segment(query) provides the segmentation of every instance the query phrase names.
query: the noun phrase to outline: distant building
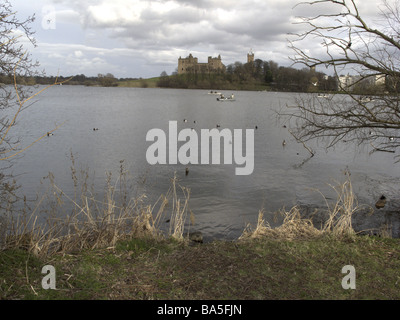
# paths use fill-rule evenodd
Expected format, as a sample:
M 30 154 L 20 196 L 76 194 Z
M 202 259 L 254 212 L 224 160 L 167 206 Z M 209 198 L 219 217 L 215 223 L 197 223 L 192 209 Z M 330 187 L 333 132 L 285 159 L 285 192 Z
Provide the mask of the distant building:
M 347 75 L 343 76 L 339 76 L 339 83 L 338 81 L 339 88 L 337 89 L 342 90 L 350 91 L 353 89 L 352 87 L 356 82 L 360 80 L 360 76 L 356 76 Z
M 368 77 L 346 75 L 344 76 L 339 76 L 338 89 L 341 90 L 351 91 L 353 90 L 356 83 L 365 85 L 370 86 L 374 86 L 384 85 L 386 81 L 386 79 L 385 75 L 377 75 Z
M 375 78 L 375 84 L 378 85 L 385 85 L 386 81 L 386 76 L 384 75 L 376 75 Z
M 252 50 L 251 48 L 249 52 L 247 55 L 247 63 L 254 63 L 254 58 L 255 56 L 253 51 Z
M 209 55 L 207 63 L 199 63 L 197 57 L 193 57 L 191 53 L 187 58 L 183 58 L 179 57 L 178 62 L 178 74 L 194 73 L 195 74 L 200 73 L 198 74 L 217 73 L 224 73 L 226 69 L 225 65 L 222 63 L 220 55 L 214 58 Z

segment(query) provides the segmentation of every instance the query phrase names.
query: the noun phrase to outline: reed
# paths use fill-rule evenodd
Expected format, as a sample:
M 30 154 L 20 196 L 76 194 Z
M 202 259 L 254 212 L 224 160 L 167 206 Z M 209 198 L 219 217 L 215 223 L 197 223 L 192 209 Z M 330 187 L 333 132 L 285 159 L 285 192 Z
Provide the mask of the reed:
M 302 218 L 298 207 L 294 206 L 287 212 L 284 208 L 277 213 L 284 217 L 282 225 L 275 228 L 271 228 L 268 222 L 263 219 L 264 211 L 260 210 L 258 217 L 258 221 L 255 229 L 252 229 L 249 224 L 239 239 L 240 240 L 267 237 L 273 239 L 281 240 L 312 239 L 321 236 L 322 231 L 314 227 L 311 219 Z
M 359 205 L 353 190 L 349 173 L 347 179 L 344 183 L 337 183 L 337 186 L 330 185 L 337 195 L 336 202 L 330 203 L 327 199 L 319 190 L 315 190 L 323 196 L 327 207 L 325 211 L 326 215 L 326 219 L 320 228 L 315 227 L 312 218 L 307 218 L 302 216 L 300 208 L 297 206 L 292 207 L 289 211 L 283 209 L 277 213 L 283 217 L 283 221 L 282 225 L 276 228 L 271 228 L 269 224 L 263 219 L 264 213 L 263 209 L 259 212 L 257 226 L 254 228 L 248 225 L 239 239 L 251 239 L 265 237 L 276 239 L 292 240 L 297 239 L 313 239 L 328 235 L 337 239 L 341 239 L 354 236 L 356 233 L 352 226 L 352 218 L 355 213 L 366 209 L 366 206 Z M 372 208 L 368 208 L 373 212 Z
M 94 193 L 94 187 L 89 187 L 89 175 L 88 170 L 81 170 L 79 175 L 75 168 L 72 154 L 71 176 L 74 187 L 73 195 L 69 196 L 58 186 L 52 174 L 48 175 L 49 187 L 28 215 L 27 211 L 17 216 L 12 215 L 7 219 L 0 220 L 0 249 L 19 248 L 27 250 L 38 256 L 45 256 L 57 253 L 77 252 L 85 249 L 108 248 L 114 248 L 118 240 L 143 237 L 160 238 L 170 236 L 178 240 L 185 240 L 183 236 L 189 207 L 190 190 L 179 185 L 176 175 L 171 180 L 171 186 L 165 195 L 161 195 L 154 204 L 146 204 L 146 194 L 132 196 L 130 191 L 126 187 L 127 174 L 122 167 L 118 179 L 113 182 L 111 174 L 107 174 L 103 201 L 98 200 Z M 161 221 L 171 220 L 169 234 L 162 233 L 160 226 Z M 47 213 L 45 223 L 38 223 L 42 218 L 44 213 Z M 70 207 L 70 214 L 65 214 L 66 207 Z M 168 206 L 172 202 L 172 209 Z M 47 198 L 47 204 L 43 204 Z
M 352 226 L 352 217 L 356 212 L 360 211 L 364 207 L 359 205 L 357 200 L 354 194 L 350 178 L 348 178 L 345 182 L 336 186 L 330 186 L 335 191 L 337 198 L 335 202 L 331 204 L 327 201 L 326 197 L 324 197 L 329 214 L 322 231 L 332 233 L 336 237 L 343 237 L 352 236 L 356 234 Z
M 183 240 L 184 229 L 188 214 L 188 204 L 190 197 L 190 189 L 180 186 L 178 188 L 182 191 L 183 197 L 183 201 L 178 197 L 177 190 L 177 180 L 175 175 L 171 182 L 172 200 L 173 198 L 172 211 L 170 225 L 170 233 L 172 237 L 179 240 Z

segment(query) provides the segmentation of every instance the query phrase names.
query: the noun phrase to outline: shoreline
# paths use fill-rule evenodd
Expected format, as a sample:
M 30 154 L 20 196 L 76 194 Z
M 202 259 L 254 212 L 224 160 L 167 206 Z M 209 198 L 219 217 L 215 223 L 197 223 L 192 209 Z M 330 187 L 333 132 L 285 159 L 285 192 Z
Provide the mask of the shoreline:
M 342 186 L 342 191 L 347 197 L 341 196 L 336 205 L 341 210 L 328 212 L 323 228 L 317 229 L 310 219 L 301 215 L 299 208 L 295 207 L 288 211 L 282 211 L 283 224 L 272 229 L 264 219 L 264 211 L 259 212 L 257 225 L 245 229 L 240 237 L 233 241 L 216 240 L 200 243 L 198 235 L 190 242 L 184 227 L 187 211 L 179 209 L 172 213 L 169 222 L 172 227 L 168 235 L 162 235 L 157 227 L 157 221 L 166 217 L 159 214 L 154 216 L 149 208 L 127 214 L 122 207 L 120 211 L 110 211 L 95 219 L 89 214 L 89 207 L 79 206 L 85 212 L 86 220 L 76 222 L 74 216 L 46 231 L 34 225 L 30 229 L 27 224 L 14 225 L 14 229 L 23 233 L 6 237 L 7 242 L 0 252 L 0 298 L 6 300 L 217 300 L 333 300 L 352 300 L 367 299 L 400 300 L 400 239 L 387 238 L 384 233 L 380 236 L 357 235 L 351 224 L 352 215 L 359 207 L 353 207 L 351 184 L 348 180 Z M 159 198 L 161 209 L 169 203 L 184 203 L 189 199 L 176 194 L 176 182 L 173 178 L 170 194 Z M 355 268 L 355 289 L 343 288 L 344 270 L 349 267 Z M 59 237 L 64 228 L 75 231 Z

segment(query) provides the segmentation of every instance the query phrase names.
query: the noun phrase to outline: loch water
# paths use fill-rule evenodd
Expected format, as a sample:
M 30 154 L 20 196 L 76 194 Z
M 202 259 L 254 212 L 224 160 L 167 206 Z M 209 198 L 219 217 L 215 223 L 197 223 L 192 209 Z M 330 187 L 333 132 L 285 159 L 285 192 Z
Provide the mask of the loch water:
M 272 226 L 276 225 L 275 212 L 283 208 L 289 209 L 296 204 L 307 207 L 325 206 L 325 199 L 336 199 L 336 194 L 331 186 L 346 181 L 345 172 L 350 172 L 353 189 L 359 203 L 375 209 L 373 215 L 355 214 L 353 226 L 357 231 L 378 228 L 384 224 L 388 225 L 394 237 L 400 237 L 400 164 L 394 161 L 395 154 L 380 152 L 369 154 L 370 146 L 360 146 L 353 143 L 342 143 L 327 151 L 323 142 L 306 143 L 317 153 L 311 158 L 302 144 L 297 142 L 288 131 L 289 124 L 277 116 L 277 112 L 293 104 L 297 94 L 291 93 L 240 91 L 224 91 L 225 95 L 235 94 L 236 101 L 218 102 L 215 95 L 208 94 L 208 90 L 196 90 L 137 88 L 106 88 L 63 85 L 52 87 L 33 99 L 32 105 L 21 113 L 13 132 L 20 137 L 23 144 L 28 144 L 56 126 L 62 124 L 51 137 L 46 137 L 24 152 L 22 156 L 15 160 L 11 169 L 21 186 L 20 193 L 26 195 L 28 199 L 34 199 L 47 190 L 46 177 L 51 171 L 59 188 L 66 194 L 72 195 L 74 187 L 71 177 L 71 153 L 77 170 L 83 169 L 91 172 L 95 192 L 101 197 L 106 179 L 106 172 L 111 172 L 115 183 L 122 162 L 130 176 L 129 187 L 137 193 L 145 192 L 150 202 L 166 192 L 175 173 L 181 185 L 190 189 L 190 208 L 195 217 L 194 229 L 203 233 L 206 239 L 236 239 L 249 223 L 255 225 L 259 210 L 264 209 L 264 217 Z M 168 134 L 169 121 L 177 121 L 178 131 L 191 127 L 199 133 L 201 129 L 212 129 L 219 125 L 219 129 L 254 129 L 254 171 L 249 175 L 235 175 L 236 164 L 179 164 L 150 165 L 146 159 L 146 152 L 152 142 L 146 141 L 147 132 L 157 127 Z M 383 193 L 389 201 L 384 209 L 376 210 L 373 205 Z

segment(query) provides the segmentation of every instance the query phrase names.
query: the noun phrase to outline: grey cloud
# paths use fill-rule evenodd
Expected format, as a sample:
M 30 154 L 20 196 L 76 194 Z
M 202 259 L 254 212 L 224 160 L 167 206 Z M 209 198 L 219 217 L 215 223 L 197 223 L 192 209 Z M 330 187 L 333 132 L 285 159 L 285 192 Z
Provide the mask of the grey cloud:
M 141 17 L 144 21 L 153 20 L 161 21 L 165 24 L 166 23 L 172 24 L 189 23 L 197 23 L 207 18 L 207 14 L 205 13 L 203 9 L 200 9 L 192 7 L 178 7 L 170 10 L 166 13 L 161 14 L 153 9 L 147 8 L 142 12 Z
M 144 64 L 149 70 L 154 66 L 167 66 L 172 69 L 180 55 L 185 56 L 191 52 L 197 55 L 201 61 L 206 60 L 208 55 L 221 54 L 225 65 L 237 61 L 245 62 L 247 52 L 251 47 L 256 51 L 256 58 L 267 60 L 272 59 L 282 65 L 291 63 L 288 57 L 294 54 L 287 47 L 288 33 L 295 33 L 301 26 L 293 24 L 294 16 L 316 14 L 328 8 L 323 4 L 311 7 L 308 5 L 293 7 L 302 0 L 251 0 L 247 1 L 227 0 L 130 0 L 47 0 L 46 3 L 53 3 L 57 10 L 60 27 L 54 34 L 63 35 L 69 32 L 68 36 L 50 37 L 45 35 L 42 37 L 55 45 L 39 48 L 39 50 L 51 50 L 47 53 L 59 66 L 62 59 L 55 59 L 61 55 L 69 57 L 69 62 L 79 58 L 84 61 L 87 68 L 114 66 L 118 65 L 118 54 L 129 63 L 143 62 L 141 66 L 128 66 L 132 70 L 136 69 L 144 70 Z M 361 9 L 369 13 L 376 4 L 375 0 L 362 0 Z M 73 53 L 79 49 L 83 55 L 78 57 Z M 63 43 L 76 43 L 76 46 L 63 46 Z M 114 50 L 114 48 L 125 48 L 125 51 Z M 313 51 L 312 43 L 307 43 Z M 98 54 L 101 59 L 95 59 Z

